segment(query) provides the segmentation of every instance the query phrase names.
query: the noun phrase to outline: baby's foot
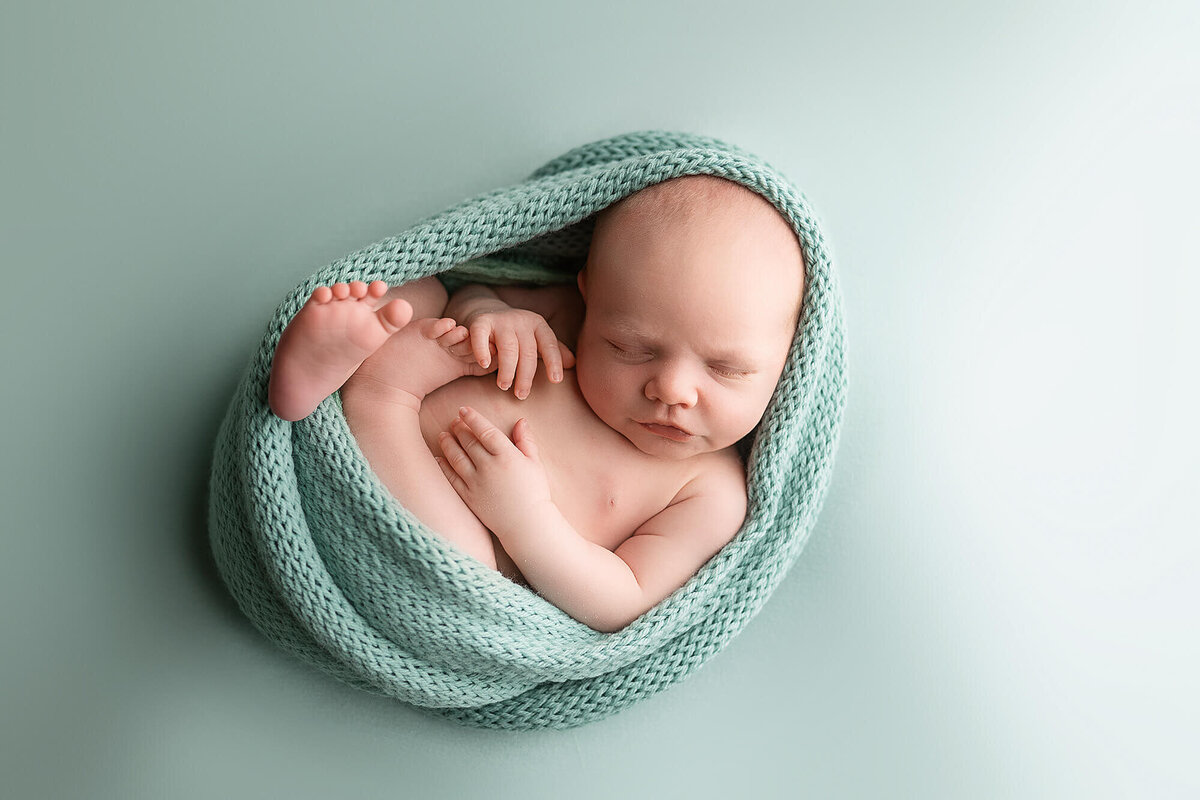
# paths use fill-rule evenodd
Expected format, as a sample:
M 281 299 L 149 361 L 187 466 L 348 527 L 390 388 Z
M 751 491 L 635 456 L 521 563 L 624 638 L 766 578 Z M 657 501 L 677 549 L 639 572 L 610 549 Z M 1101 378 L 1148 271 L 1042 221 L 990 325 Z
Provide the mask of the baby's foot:
M 396 299 L 381 306 L 380 299 L 389 287 L 382 281 L 375 281 L 368 285 L 360 281 L 317 288 L 283 333 L 275 351 L 268 392 L 269 406 L 276 415 L 286 420 L 295 421 L 310 415 L 324 399 L 340 388 L 359 366 L 411 320 L 413 308 L 406 300 Z
M 486 374 L 488 370 L 482 368 L 472 359 L 464 359 L 451 355 L 449 347 L 467 337 L 467 330 L 450 318 L 426 318 L 413 321 L 402 331 L 390 339 L 365 361 L 341 392 L 344 402 L 348 394 L 389 398 L 389 402 L 398 403 L 417 409 L 427 394 L 461 377 Z

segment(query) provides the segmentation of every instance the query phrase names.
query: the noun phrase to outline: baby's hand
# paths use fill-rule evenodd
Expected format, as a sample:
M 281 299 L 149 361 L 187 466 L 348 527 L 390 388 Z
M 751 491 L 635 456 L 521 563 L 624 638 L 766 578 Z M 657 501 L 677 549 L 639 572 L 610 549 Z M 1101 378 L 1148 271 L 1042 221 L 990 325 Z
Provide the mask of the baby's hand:
M 539 353 L 546 366 L 547 377 L 555 384 L 563 379 L 563 370 L 574 366 L 575 356 L 556 336 L 550 326 L 540 314 L 526 309 L 509 308 L 504 310 L 482 311 L 466 319 L 466 327 L 460 326 L 438 341 L 453 355 L 464 360 L 472 360 L 486 371 L 497 369 L 497 386 L 503 390 L 514 387 L 514 396 L 524 400 L 529 394 L 537 368 Z
M 516 423 L 511 439 L 478 411 L 464 406 L 451 426 L 451 431 L 439 433 L 439 444 L 444 456 L 436 459 L 447 479 L 469 508 L 493 532 L 521 530 L 544 508 L 553 506 L 548 479 L 527 421 L 523 418 Z

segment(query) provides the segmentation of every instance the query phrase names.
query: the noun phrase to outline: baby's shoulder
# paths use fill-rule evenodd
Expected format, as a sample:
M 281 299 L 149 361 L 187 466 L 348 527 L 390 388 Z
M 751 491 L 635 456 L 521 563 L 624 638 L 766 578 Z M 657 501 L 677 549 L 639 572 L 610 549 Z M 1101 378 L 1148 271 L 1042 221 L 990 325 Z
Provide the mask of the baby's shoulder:
M 747 508 L 746 474 L 743 462 L 735 448 L 731 447 L 697 457 L 692 475 L 676 496 L 675 503 L 687 500 L 702 503 L 729 524 L 736 521 L 735 528 L 740 526 Z
M 723 485 L 728 483 L 740 486 L 744 489 L 746 473 L 744 463 L 736 448 L 731 446 L 723 449 L 703 454 L 696 458 L 694 472 L 696 478 L 701 479 Z

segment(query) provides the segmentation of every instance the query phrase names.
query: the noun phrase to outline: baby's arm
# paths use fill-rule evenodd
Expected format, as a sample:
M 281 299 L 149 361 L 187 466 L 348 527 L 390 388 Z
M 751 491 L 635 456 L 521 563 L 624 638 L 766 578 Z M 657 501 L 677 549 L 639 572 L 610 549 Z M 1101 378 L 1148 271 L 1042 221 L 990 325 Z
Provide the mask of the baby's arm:
M 465 409 L 452 426 L 452 435 L 443 433 L 440 442 L 445 458 L 437 461 L 456 492 L 497 537 L 531 586 L 541 595 L 579 621 L 603 633 L 620 630 L 680 587 L 734 536 L 744 521 L 746 506 L 744 475 L 737 461 L 715 458 L 709 461 L 709 469 L 688 483 L 664 510 L 645 523 L 615 553 L 582 537 L 552 501 L 545 472 L 527 421 L 518 421 L 511 440 L 475 410 Z
M 682 488 L 668 507 L 640 526 L 635 533 L 613 551 L 635 575 L 641 593 L 633 607 L 617 610 L 617 630 L 625 626 L 680 588 L 706 563 L 734 538 L 746 519 L 747 499 L 744 469 L 735 459 L 714 458 L 707 469 Z

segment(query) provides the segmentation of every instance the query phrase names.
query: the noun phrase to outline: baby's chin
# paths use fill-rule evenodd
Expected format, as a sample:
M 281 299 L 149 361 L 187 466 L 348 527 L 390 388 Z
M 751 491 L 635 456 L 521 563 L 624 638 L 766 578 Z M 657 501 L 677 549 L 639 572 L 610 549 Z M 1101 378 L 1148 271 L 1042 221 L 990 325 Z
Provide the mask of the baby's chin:
M 661 459 L 680 461 L 715 450 L 704 437 L 694 436 L 685 441 L 676 441 L 653 433 L 644 429 L 637 429 L 637 423 L 633 423 L 635 429 L 618 431 L 636 448 L 644 454 Z

